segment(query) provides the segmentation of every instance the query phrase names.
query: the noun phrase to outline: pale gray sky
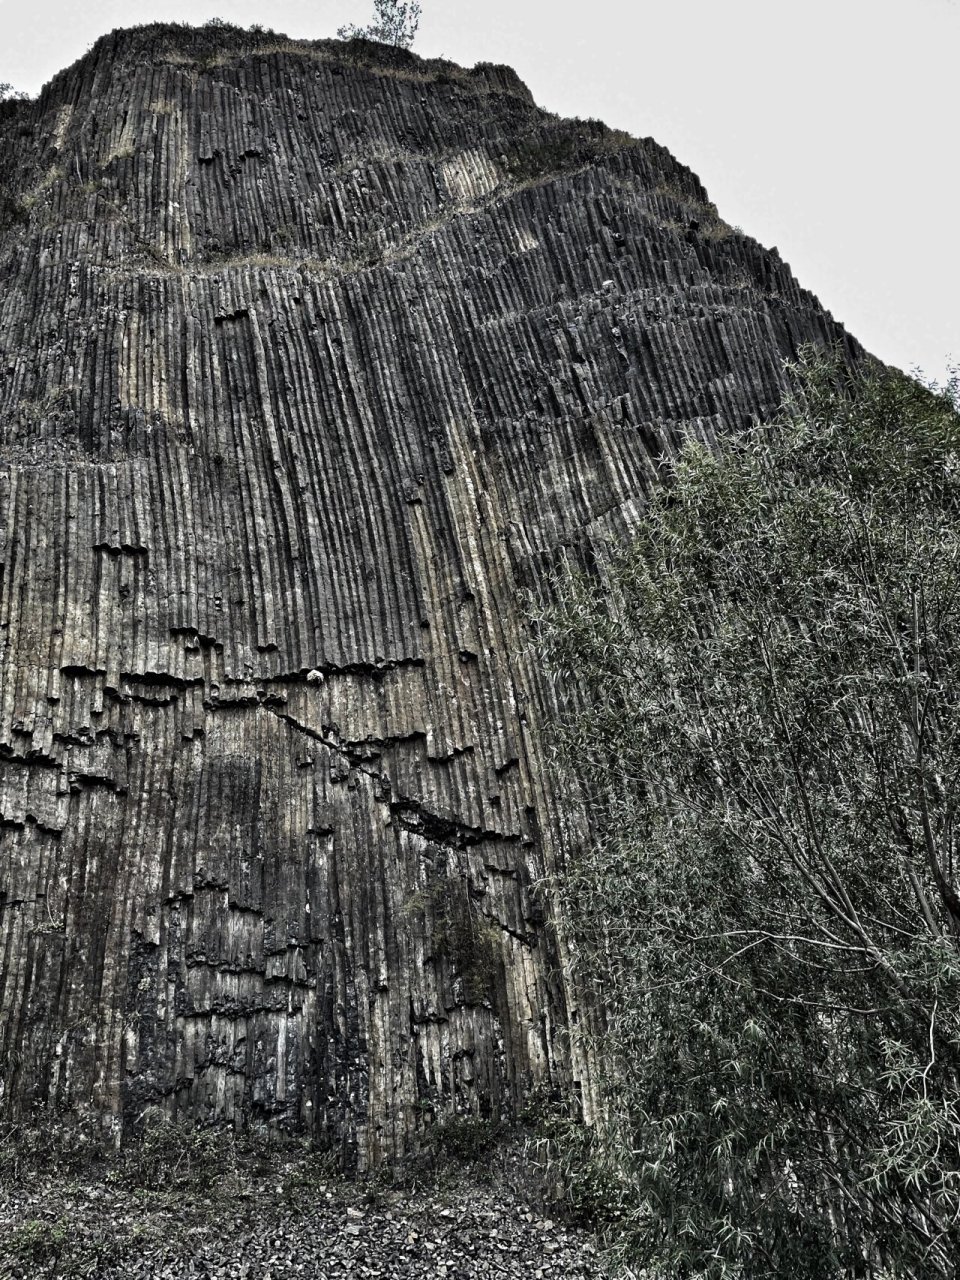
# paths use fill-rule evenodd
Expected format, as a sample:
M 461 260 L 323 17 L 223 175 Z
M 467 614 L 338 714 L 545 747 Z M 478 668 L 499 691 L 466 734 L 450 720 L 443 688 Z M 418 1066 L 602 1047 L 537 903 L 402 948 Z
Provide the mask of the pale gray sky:
M 415 51 L 469 65 L 481 60 L 514 65 L 540 105 L 561 114 L 596 118 L 640 136 L 652 135 L 699 175 L 725 219 L 780 251 L 803 284 L 876 355 L 893 364 L 942 379 L 948 363 L 960 363 L 960 165 L 957 160 L 960 91 L 960 2 L 954 0 L 500 0 L 422 0 L 423 13 Z M 343 22 L 365 23 L 372 16 L 371 0 L 152 0 L 108 0 L 78 4 L 54 0 L 0 0 L 0 79 L 32 93 L 110 28 L 156 20 L 201 22 L 214 15 L 242 25 L 258 22 L 294 37 L 332 36 Z

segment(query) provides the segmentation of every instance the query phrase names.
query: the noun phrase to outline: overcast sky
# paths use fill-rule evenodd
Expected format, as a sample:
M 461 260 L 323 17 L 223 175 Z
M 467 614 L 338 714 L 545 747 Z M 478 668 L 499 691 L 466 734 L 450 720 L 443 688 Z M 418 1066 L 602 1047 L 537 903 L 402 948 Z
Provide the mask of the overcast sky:
M 652 135 L 699 175 L 724 219 L 779 250 L 804 285 L 875 354 L 890 363 L 942 379 L 948 364 L 960 364 L 960 129 L 960 0 L 524 0 L 422 0 L 423 13 L 414 51 L 470 65 L 479 60 L 510 63 L 529 85 L 539 105 L 561 114 L 597 118 L 639 136 Z M 156 20 L 199 22 L 215 16 L 245 26 L 255 22 L 301 38 L 332 36 L 343 22 L 365 23 L 372 15 L 372 0 L 191 0 L 111 0 L 70 3 L 52 0 L 0 0 L 0 79 L 33 94 L 58 70 L 80 57 L 95 38 L 114 27 Z

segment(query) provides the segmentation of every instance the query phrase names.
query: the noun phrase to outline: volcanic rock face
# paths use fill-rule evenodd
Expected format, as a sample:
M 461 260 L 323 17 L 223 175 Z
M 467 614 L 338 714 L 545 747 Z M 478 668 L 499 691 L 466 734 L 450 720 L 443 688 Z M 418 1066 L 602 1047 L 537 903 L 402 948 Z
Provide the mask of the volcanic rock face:
M 545 726 L 553 696 L 530 648 L 522 595 L 542 588 L 563 555 L 598 555 L 630 525 L 664 455 L 690 430 L 705 438 L 776 410 L 785 386 L 781 363 L 803 342 L 853 345 L 775 255 L 721 223 L 696 178 L 659 146 L 546 115 L 507 68 L 462 69 L 363 44 L 290 45 L 261 36 L 155 27 L 108 36 L 33 102 L 0 107 L 0 1100 L 6 1114 L 86 1108 L 131 1124 L 149 1103 L 203 1120 L 314 1132 L 359 1166 L 405 1151 L 438 1114 L 512 1115 L 535 1088 L 591 1090 L 563 951 L 536 886 L 577 832 L 547 766 Z

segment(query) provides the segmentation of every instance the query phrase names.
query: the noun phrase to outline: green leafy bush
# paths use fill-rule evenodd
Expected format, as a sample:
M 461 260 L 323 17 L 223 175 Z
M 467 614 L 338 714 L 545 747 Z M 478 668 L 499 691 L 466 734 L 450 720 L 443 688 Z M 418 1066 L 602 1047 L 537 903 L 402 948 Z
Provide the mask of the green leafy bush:
M 937 393 L 900 374 L 853 374 L 832 361 L 808 357 L 799 371 L 800 389 L 778 421 L 722 443 L 717 453 L 690 443 L 677 458 L 636 539 L 601 576 L 576 575 L 560 583 L 560 603 L 542 615 L 547 656 L 570 696 L 562 732 L 566 762 L 576 763 L 591 799 L 596 839 L 571 853 L 559 893 L 576 940 L 581 973 L 600 990 L 608 1027 L 596 1048 L 606 1073 L 606 1116 L 571 1185 L 598 1180 L 634 1260 L 670 1277 L 953 1277 L 960 1248 L 960 909 L 957 836 L 960 795 L 960 428 L 956 383 Z

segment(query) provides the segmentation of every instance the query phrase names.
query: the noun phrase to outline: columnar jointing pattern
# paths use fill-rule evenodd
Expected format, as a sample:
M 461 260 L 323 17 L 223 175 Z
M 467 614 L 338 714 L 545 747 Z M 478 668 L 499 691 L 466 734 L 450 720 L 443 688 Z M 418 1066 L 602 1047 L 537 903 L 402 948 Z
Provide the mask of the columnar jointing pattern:
M 776 256 L 719 221 L 696 178 L 659 146 L 543 114 L 507 68 L 464 70 L 358 45 L 204 44 L 210 35 L 157 27 L 109 36 L 30 104 L 7 104 L 0 135 L 0 589 L 0 1080 L 7 1113 L 94 1106 L 120 1124 L 154 1103 L 177 1115 L 317 1133 L 359 1166 L 407 1150 L 434 1113 L 513 1114 L 534 1088 L 580 1087 L 589 1103 L 589 1068 L 576 1043 L 577 1003 L 536 886 L 576 832 L 547 769 L 544 729 L 552 695 L 531 655 L 521 596 L 543 585 L 563 554 L 602 553 L 630 524 L 663 456 L 691 431 L 705 438 L 776 409 L 785 388 L 781 362 L 805 342 L 854 346 Z

